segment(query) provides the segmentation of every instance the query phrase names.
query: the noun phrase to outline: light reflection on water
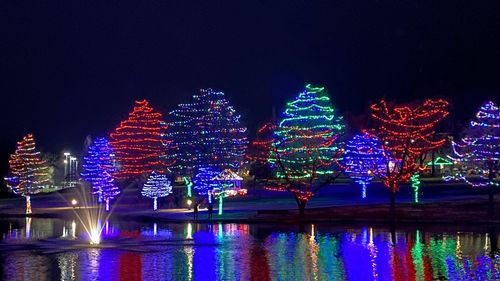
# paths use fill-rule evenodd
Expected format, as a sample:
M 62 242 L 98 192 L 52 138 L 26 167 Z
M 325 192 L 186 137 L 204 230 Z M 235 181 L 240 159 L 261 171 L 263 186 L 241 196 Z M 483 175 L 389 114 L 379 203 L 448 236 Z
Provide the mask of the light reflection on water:
M 232 224 L 166 224 L 156 223 L 110 222 L 104 229 L 104 241 L 114 241 L 116 248 L 69 248 L 59 247 L 56 241 L 52 247 L 34 250 L 25 248 L 0 252 L 0 276 L 4 280 L 491 280 L 500 279 L 500 257 L 492 255 L 492 248 L 496 248 L 498 236 L 487 231 L 467 232 L 424 230 L 398 230 L 392 232 L 385 228 L 354 227 L 349 229 L 326 225 L 307 225 L 302 228 L 291 226 Z M 66 222 L 54 219 L 33 219 L 0 221 L 0 231 L 2 243 L 51 238 L 73 239 L 82 232 L 72 221 Z M 120 239 L 172 241 L 173 245 L 158 243 L 120 247 Z

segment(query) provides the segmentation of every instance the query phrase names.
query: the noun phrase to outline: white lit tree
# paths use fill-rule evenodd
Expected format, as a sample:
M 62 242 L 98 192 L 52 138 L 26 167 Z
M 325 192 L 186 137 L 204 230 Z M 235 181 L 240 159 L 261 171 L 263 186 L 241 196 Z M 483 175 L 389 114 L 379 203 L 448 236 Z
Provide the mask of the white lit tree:
M 157 198 L 165 197 L 172 193 L 172 186 L 170 181 L 165 174 L 156 173 L 154 170 L 150 175 L 146 183 L 144 184 L 141 192 L 143 196 L 153 199 L 153 208 L 156 212 L 157 208 Z

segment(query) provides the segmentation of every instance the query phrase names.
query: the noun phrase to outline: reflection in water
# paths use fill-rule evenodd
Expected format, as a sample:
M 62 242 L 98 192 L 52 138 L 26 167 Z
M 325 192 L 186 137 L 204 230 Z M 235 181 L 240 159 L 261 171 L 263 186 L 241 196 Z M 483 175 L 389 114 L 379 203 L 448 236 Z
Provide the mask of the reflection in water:
M 195 224 L 173 225 L 153 223 L 131 223 L 109 222 L 104 227 L 105 239 L 116 247 L 66 249 L 62 246 L 51 249 L 33 251 L 18 249 L 0 253 L 1 279 L 8 280 L 225 280 L 434 280 L 495 280 L 500 278 L 500 258 L 491 251 L 496 248 L 498 236 L 492 231 L 485 233 L 437 233 L 418 230 L 410 231 L 391 232 L 384 229 L 362 228 L 333 230 L 323 225 L 304 226 L 301 231 L 281 231 L 271 226 L 239 224 Z M 29 220 L 10 221 L 4 225 L 1 242 L 16 243 L 21 240 L 30 240 L 60 237 L 72 238 L 79 237 L 78 223 L 33 218 Z M 162 243 L 136 243 L 120 247 L 122 239 L 127 241 L 156 239 Z

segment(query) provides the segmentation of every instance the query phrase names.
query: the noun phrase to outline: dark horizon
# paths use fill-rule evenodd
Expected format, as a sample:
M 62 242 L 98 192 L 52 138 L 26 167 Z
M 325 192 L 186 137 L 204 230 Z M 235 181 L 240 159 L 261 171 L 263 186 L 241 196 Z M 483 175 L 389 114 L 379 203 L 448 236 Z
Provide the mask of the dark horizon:
M 61 2 L 0 2 L 0 27 L 3 39 L 0 43 L 0 90 L 5 101 L 0 117 L 2 128 L 0 137 L 1 167 L 5 167 L 8 154 L 13 152 L 15 142 L 27 133 L 34 133 L 39 149 L 46 152 L 59 153 L 66 149 L 79 153 L 86 135 L 103 135 L 109 133 L 131 111 L 134 100 L 148 99 L 154 107 L 166 116 L 178 103 L 185 102 L 200 88 L 212 88 L 223 91 L 246 123 L 252 134 L 258 125 L 270 118 L 273 106 L 280 113 L 286 101 L 292 99 L 308 83 L 325 86 L 341 114 L 351 116 L 367 114 L 369 104 L 383 98 L 403 102 L 432 97 L 444 97 L 450 101 L 452 114 L 448 117 L 462 123 L 469 120 L 483 102 L 497 98 L 500 88 L 497 70 L 500 63 L 500 22 L 496 19 L 500 4 L 443 2 L 426 4 L 385 1 L 366 1 L 362 4 L 343 2 L 313 4 L 300 1 L 277 3 L 202 3 L 196 4 L 151 2 L 140 4 L 131 2 L 95 3 Z

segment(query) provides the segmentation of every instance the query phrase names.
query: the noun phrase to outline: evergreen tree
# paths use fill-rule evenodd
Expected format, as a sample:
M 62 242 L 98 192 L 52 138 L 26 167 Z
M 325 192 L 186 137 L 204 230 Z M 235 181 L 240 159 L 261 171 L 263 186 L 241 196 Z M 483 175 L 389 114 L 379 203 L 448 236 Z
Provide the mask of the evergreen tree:
M 482 105 L 480 109 L 477 113 L 474 120 L 470 122 L 470 127 L 466 130 L 465 135 L 459 142 L 453 142 L 454 160 L 458 162 L 459 169 L 456 170 L 455 177 L 475 187 L 489 187 L 489 212 L 490 216 L 494 216 L 494 188 L 500 184 L 500 177 L 499 173 L 500 167 L 500 109 L 494 102 L 490 101 Z
M 377 137 L 369 134 L 365 132 L 366 133 L 355 135 L 352 139 L 347 142 L 345 149 L 345 153 L 343 161 L 345 168 L 345 173 L 357 183 L 362 186 L 362 198 L 366 198 L 366 191 L 367 185 L 372 181 L 376 174 L 383 172 L 386 167 L 386 159 L 380 142 Z
M 122 180 L 131 179 L 136 179 L 142 176 L 150 173 L 154 170 L 161 171 L 165 169 L 165 165 L 159 157 L 166 154 L 166 146 L 163 139 L 165 133 L 166 127 L 161 113 L 157 112 L 150 106 L 148 101 L 144 100 L 135 102 L 135 107 L 126 120 L 121 122 L 119 126 L 110 134 L 110 143 L 114 151 L 119 167 L 114 176 L 118 179 Z
M 240 123 L 240 117 L 225 98 L 223 92 L 216 92 L 211 89 L 201 90 L 199 94 L 193 96 L 190 104 L 179 104 L 177 109 L 173 110 L 169 115 L 169 129 L 166 135 L 166 141 L 172 145 L 172 152 L 165 155 L 167 162 L 175 163 L 171 168 L 176 174 L 192 176 L 200 167 L 211 167 L 220 171 L 227 168 L 234 170 L 238 170 L 243 161 L 247 145 L 246 128 Z
M 83 166 L 82 164 L 83 170 L 81 174 L 82 178 L 91 185 L 92 189 L 92 193 L 98 195 L 98 201 L 101 202 L 103 201 L 103 192 L 101 189 L 102 186 L 98 185 L 102 176 L 104 172 L 106 172 L 111 175 L 115 172 L 115 168 L 113 162 L 113 151 L 107 139 L 103 137 L 97 137 L 88 147 L 87 152 L 84 157 Z
M 30 196 L 40 192 L 49 185 L 50 181 L 49 165 L 42 158 L 39 151 L 36 150 L 36 146 L 34 138 L 32 134 L 27 134 L 21 141 L 17 142 L 15 153 L 10 155 L 9 164 L 9 175 L 5 178 L 8 188 L 14 193 L 22 196 L 26 198 L 26 214 L 32 214 Z
M 344 133 L 345 127 L 342 117 L 337 114 L 327 93 L 323 87 L 314 87 L 308 84 L 295 100 L 287 103 L 286 109 L 275 131 L 275 138 L 270 160 L 277 168 L 277 177 L 282 184 L 276 189 L 291 192 L 296 199 L 301 215 L 303 215 L 307 202 L 322 187 L 332 183 L 340 174 L 342 169 L 338 162 L 342 159 L 343 145 L 341 138 Z
M 153 209 L 157 211 L 157 198 L 165 197 L 172 193 L 172 186 L 170 181 L 165 174 L 156 173 L 154 170 L 150 175 L 147 181 L 143 186 L 141 193 L 144 196 L 153 199 Z

